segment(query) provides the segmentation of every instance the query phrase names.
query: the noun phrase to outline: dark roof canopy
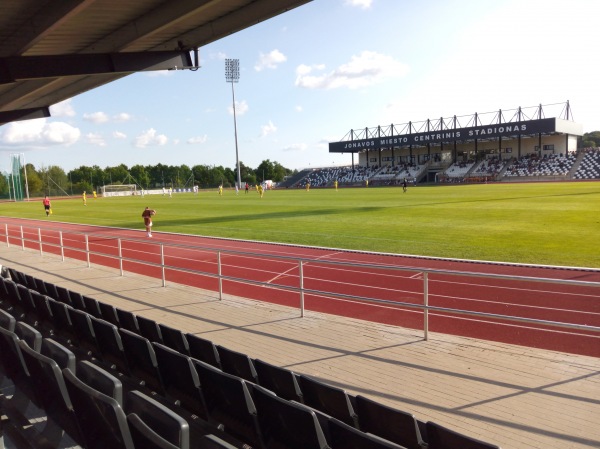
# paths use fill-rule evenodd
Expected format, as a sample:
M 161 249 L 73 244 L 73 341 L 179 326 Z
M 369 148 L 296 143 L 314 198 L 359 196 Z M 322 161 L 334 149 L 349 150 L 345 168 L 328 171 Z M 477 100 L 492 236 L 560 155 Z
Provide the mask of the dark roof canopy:
M 49 116 L 49 106 L 137 71 L 189 67 L 196 65 L 198 58 L 195 49 L 306 3 L 311 0 L 15 0 L 3 0 L 0 17 L 0 126 L 12 121 Z

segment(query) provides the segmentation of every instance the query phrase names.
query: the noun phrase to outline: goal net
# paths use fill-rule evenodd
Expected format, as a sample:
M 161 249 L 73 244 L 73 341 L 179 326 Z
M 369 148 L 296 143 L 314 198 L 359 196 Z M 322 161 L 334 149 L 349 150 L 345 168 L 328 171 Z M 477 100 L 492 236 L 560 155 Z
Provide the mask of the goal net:
M 137 194 L 137 188 L 136 184 L 121 184 L 117 185 L 105 185 L 101 187 L 101 192 L 103 197 L 120 196 L 129 196 Z

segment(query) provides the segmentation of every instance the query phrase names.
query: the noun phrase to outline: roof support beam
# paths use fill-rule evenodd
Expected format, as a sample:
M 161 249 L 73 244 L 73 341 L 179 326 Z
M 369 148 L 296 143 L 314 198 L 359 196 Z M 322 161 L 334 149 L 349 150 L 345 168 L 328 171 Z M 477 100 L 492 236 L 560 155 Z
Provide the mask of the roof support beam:
M 47 56 L 29 56 L 0 58 L 0 84 L 4 84 L 24 80 L 70 76 L 94 75 L 111 73 L 116 74 L 120 73 L 127 74 L 141 71 L 166 70 L 192 67 L 191 55 L 186 51 L 161 51 L 159 52 L 145 52 L 94 54 L 59 55 Z
M 0 111 L 0 124 L 16 121 L 50 117 L 49 107 L 42 107 L 40 108 L 22 109 L 18 110 L 6 111 Z
M 71 17 L 79 13 L 97 0 L 62 0 L 59 2 L 49 2 L 33 16 L 27 18 L 25 22 L 21 23 L 18 32 L 13 35 L 8 37 L 0 42 L 0 55 L 5 56 L 21 55 L 48 34 L 65 22 Z

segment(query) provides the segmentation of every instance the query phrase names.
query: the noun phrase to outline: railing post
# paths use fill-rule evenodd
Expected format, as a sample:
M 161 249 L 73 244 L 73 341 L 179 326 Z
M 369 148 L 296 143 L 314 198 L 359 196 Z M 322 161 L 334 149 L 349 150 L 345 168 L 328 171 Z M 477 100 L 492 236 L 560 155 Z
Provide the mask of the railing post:
M 22 225 L 20 226 L 20 230 L 22 245 L 22 249 L 24 252 L 25 248 L 25 243 L 24 236 L 23 227 Z
M 38 237 L 40 253 L 40 256 L 43 256 L 42 237 L 41 236 L 41 228 L 38 228 Z
M 428 339 L 428 272 L 423 272 L 423 284 L 424 306 L 424 340 L 427 341 Z
M 222 274 L 221 253 L 221 251 L 218 251 L 217 254 L 218 270 L 219 290 L 219 300 L 223 300 L 223 291 Z
M 65 260 L 64 252 L 63 239 L 63 235 L 62 231 L 59 231 L 60 245 L 62 262 L 66 261 Z
M 122 249 L 121 240 L 119 237 L 118 242 L 118 252 L 119 260 L 120 276 L 122 277 L 124 274 L 123 270 L 123 266 Z
M 300 294 L 300 316 L 304 318 L 304 288 L 303 267 L 303 262 L 301 259 L 299 262 L 299 272 Z
M 8 231 L 8 225 L 9 224 L 5 223 L 6 242 L 8 249 L 10 246 Z
M 164 244 L 162 243 L 160 244 L 161 262 L 162 282 L 162 286 L 165 287 L 166 287 L 165 267 L 164 256 Z
M 89 242 L 88 234 L 85 234 L 86 255 L 88 269 L 89 268 L 91 267 L 90 261 Z

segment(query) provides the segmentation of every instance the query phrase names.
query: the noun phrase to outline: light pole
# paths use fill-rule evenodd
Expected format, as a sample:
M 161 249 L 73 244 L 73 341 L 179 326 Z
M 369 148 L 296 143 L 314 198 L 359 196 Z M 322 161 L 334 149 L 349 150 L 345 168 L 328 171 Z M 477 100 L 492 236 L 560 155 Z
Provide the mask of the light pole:
M 238 152 L 237 132 L 236 115 L 235 99 L 234 88 L 234 83 L 238 82 L 240 77 L 239 64 L 239 59 L 225 59 L 225 72 L 226 82 L 231 82 L 233 105 L 234 126 L 235 138 L 236 159 L 237 173 L 237 182 L 238 188 L 241 188 L 241 176 L 239 159 Z

